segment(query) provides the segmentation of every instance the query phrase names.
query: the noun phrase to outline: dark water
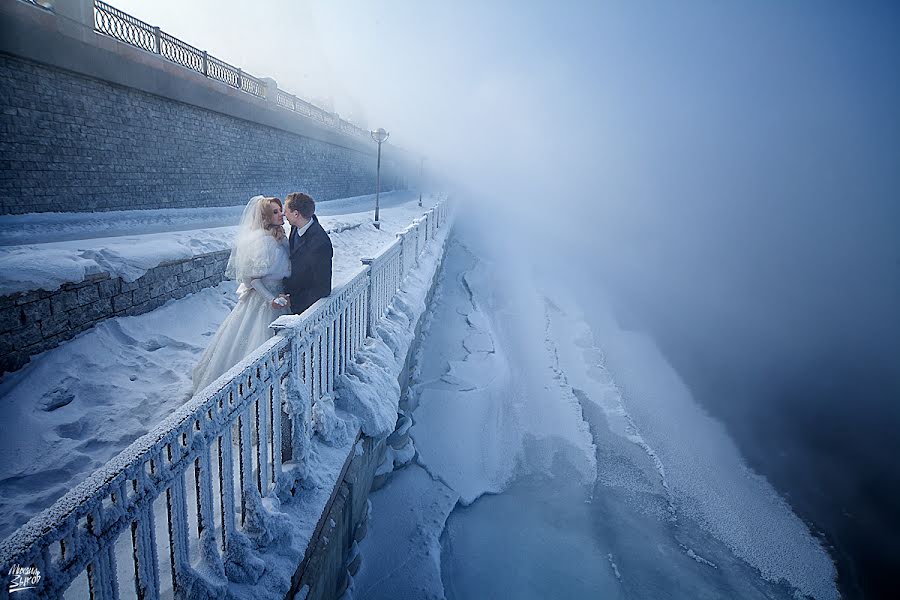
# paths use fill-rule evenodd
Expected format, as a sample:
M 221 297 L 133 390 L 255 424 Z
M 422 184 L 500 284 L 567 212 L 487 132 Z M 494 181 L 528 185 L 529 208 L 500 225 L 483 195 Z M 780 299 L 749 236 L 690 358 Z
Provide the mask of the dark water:
M 649 332 L 694 394 L 695 400 L 724 424 L 752 468 L 767 478 L 815 533 L 822 537 L 838 569 L 838 582 L 843 598 L 900 598 L 900 480 L 900 435 L 900 352 L 854 353 L 840 347 L 824 348 L 790 361 L 751 359 L 721 350 L 729 344 L 739 346 L 747 341 L 736 337 L 726 342 L 714 334 L 690 332 L 669 318 L 655 318 L 653 310 L 643 313 L 633 301 L 629 305 L 631 325 Z

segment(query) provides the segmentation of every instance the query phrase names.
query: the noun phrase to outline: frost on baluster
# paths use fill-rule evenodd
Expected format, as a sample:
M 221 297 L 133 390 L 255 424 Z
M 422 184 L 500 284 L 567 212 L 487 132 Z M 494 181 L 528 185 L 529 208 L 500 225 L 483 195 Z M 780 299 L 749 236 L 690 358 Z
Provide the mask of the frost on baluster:
M 223 579 L 219 579 L 191 568 L 188 568 L 179 574 L 179 588 L 177 597 L 183 600 L 213 600 L 225 597 L 227 592 L 227 582 Z
M 364 435 L 380 438 L 391 433 L 396 425 L 400 396 L 400 387 L 398 381 L 414 338 L 416 322 L 425 311 L 425 301 L 442 254 L 442 242 L 425 251 L 420 257 L 419 267 L 410 271 L 403 283 L 402 288 L 394 297 L 385 314 L 374 326 L 374 338 L 369 338 L 353 360 L 348 364 L 347 372 L 336 381 L 336 406 L 358 418 Z
M 253 540 L 257 548 L 266 548 L 274 542 L 281 540 L 291 528 L 289 516 L 277 510 L 280 506 L 276 498 L 261 498 L 255 486 L 251 485 L 244 489 L 245 509 L 244 532 Z
M 346 420 L 342 419 L 336 412 L 333 398 L 329 395 L 319 399 L 312 407 L 312 423 L 315 433 L 327 444 L 334 447 L 345 445 L 350 442 L 350 437 L 354 433 Z
M 220 580 L 224 580 L 226 575 L 222 559 L 219 553 L 217 541 L 214 530 L 210 528 L 205 528 L 201 534 L 200 539 L 201 567 L 199 570 L 213 578 Z
M 308 472 L 307 468 L 311 442 L 311 424 L 309 391 L 305 384 L 295 374 L 288 378 L 284 391 L 284 409 L 292 424 L 291 445 L 292 459 L 283 466 L 283 476 L 279 482 L 278 496 L 284 498 L 288 491 L 295 487 L 297 482 L 307 476 Z
M 359 350 L 355 360 L 348 364 L 346 373 L 336 382 L 337 392 L 337 407 L 353 415 L 359 419 L 361 429 L 365 435 L 376 438 L 385 436 L 393 431 L 396 420 L 400 394 L 400 388 L 397 378 L 400 368 L 392 350 L 380 339 L 367 339 L 366 345 Z
M 230 537 L 227 546 L 224 559 L 226 573 L 229 580 L 236 583 L 255 584 L 265 571 L 265 563 L 257 555 L 249 539 L 242 532 L 233 532 Z

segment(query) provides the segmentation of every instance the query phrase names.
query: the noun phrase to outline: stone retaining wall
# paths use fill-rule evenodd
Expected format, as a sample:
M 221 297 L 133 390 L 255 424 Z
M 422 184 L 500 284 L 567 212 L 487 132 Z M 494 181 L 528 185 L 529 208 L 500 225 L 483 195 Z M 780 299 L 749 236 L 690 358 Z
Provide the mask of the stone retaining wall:
M 94 32 L 93 28 L 18 0 L 0 0 L 0 157 L 0 214 L 121 210 L 239 205 L 255 194 L 283 196 L 292 191 L 306 191 L 319 201 L 374 193 L 376 145 L 370 138 L 347 133 L 279 106 L 273 99 L 259 98 L 140 49 Z M 417 171 L 418 159 L 393 145 L 385 145 L 382 159 L 381 190 L 405 188 L 407 176 Z
M 149 270 L 137 280 L 128 282 L 105 273 L 90 276 L 83 282 L 65 284 L 55 291 L 36 290 L 0 297 L 0 373 L 17 370 L 26 364 L 31 356 L 52 348 L 110 317 L 139 315 L 150 311 L 173 299 L 178 299 L 221 282 L 230 251 L 222 250 L 181 260 L 167 261 Z

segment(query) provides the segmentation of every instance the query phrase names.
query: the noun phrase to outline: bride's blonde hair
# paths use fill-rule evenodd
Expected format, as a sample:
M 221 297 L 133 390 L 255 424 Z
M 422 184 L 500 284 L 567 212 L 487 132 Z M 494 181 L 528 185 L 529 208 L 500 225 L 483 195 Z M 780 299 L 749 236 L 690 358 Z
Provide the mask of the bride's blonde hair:
M 277 197 L 267 197 L 264 202 L 259 202 L 259 208 L 262 218 L 261 220 L 266 231 L 277 240 L 282 240 L 285 236 L 283 226 L 280 224 L 274 224 L 270 223 L 271 216 L 269 212 L 272 204 L 277 204 L 283 210 L 282 200 Z

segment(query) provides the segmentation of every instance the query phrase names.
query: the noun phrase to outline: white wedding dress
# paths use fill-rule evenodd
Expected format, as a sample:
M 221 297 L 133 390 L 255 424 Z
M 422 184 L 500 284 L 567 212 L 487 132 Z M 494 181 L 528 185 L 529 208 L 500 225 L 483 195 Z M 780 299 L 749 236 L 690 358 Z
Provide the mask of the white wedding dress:
M 204 388 L 232 367 L 271 337 L 274 332 L 268 327 L 279 316 L 287 313 L 287 309 L 273 310 L 271 300 L 282 292 L 282 280 L 290 274 L 290 264 L 287 239 L 279 241 L 265 230 L 257 218 L 259 197 L 254 197 L 245 210 L 238 236 L 226 269 L 226 277 L 233 278 L 241 282 L 237 292 L 239 298 L 235 307 L 220 326 L 193 372 L 194 393 Z

